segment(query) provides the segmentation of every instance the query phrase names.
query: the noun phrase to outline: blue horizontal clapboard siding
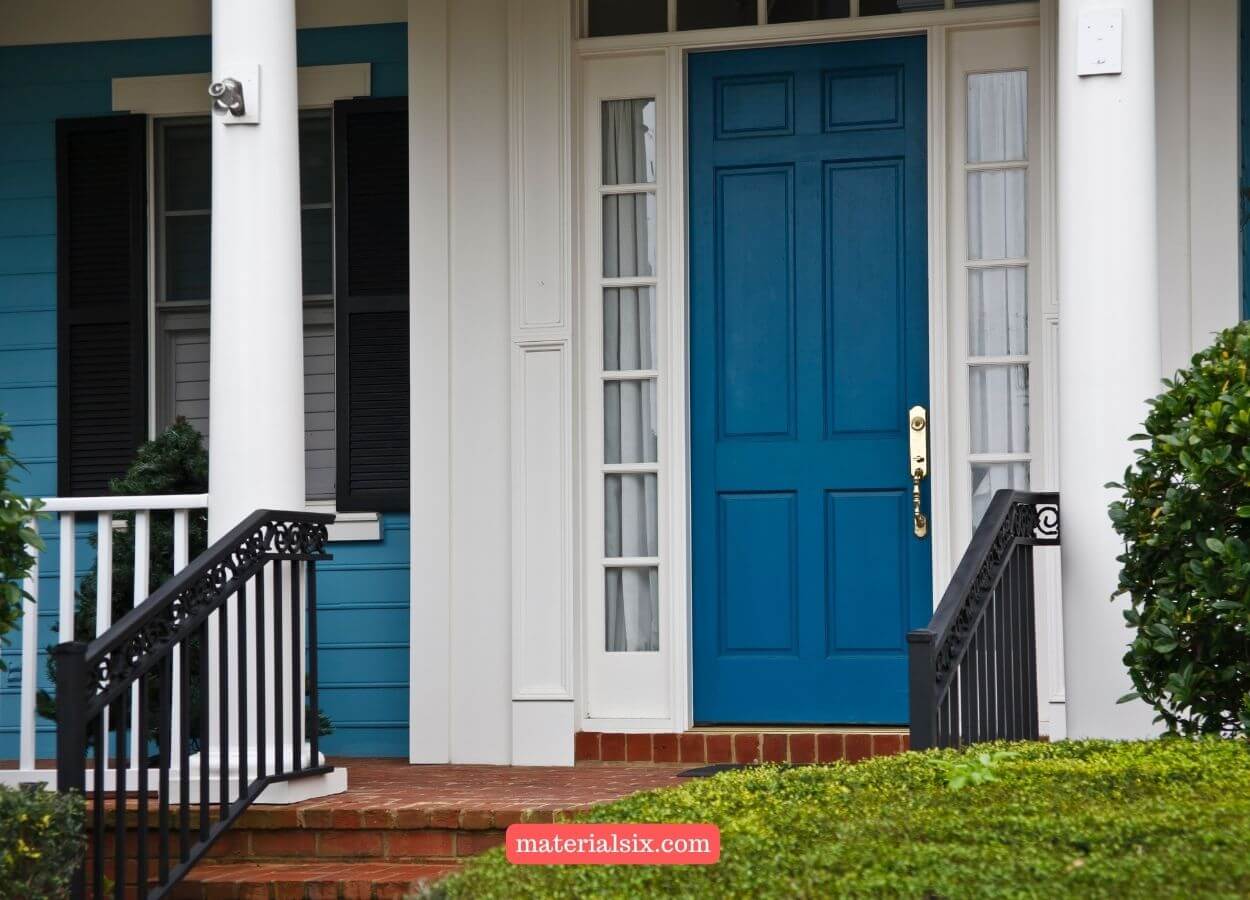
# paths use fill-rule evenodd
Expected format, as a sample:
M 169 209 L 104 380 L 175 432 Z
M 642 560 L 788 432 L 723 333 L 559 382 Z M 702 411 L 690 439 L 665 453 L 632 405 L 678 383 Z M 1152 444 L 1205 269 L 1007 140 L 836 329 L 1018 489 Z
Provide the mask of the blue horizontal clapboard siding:
M 110 114 L 112 78 L 208 72 L 212 61 L 209 36 L 0 48 L 0 413 L 14 429 L 13 449 L 28 469 L 18 475 L 18 489 L 30 495 L 53 495 L 56 490 L 56 405 L 55 122 L 57 118 Z M 408 516 L 385 515 L 381 541 L 334 544 L 319 585 L 322 704 L 337 729 L 321 743 L 329 754 L 406 756 L 408 712 Z M 370 63 L 373 96 L 399 96 L 407 94 L 406 24 L 300 30 L 297 43 L 300 66 Z M 21 635 L 19 630 L 0 651 L 10 671 L 0 675 L 0 760 L 16 759 Z M 41 580 L 40 648 L 56 642 L 57 547 L 54 522 L 43 526 L 49 540 Z M 42 758 L 54 754 L 52 723 L 41 721 L 37 751 Z M 83 530 L 79 545 L 79 574 L 87 570 L 93 558 Z M 42 675 L 46 664 L 41 651 L 39 665 Z

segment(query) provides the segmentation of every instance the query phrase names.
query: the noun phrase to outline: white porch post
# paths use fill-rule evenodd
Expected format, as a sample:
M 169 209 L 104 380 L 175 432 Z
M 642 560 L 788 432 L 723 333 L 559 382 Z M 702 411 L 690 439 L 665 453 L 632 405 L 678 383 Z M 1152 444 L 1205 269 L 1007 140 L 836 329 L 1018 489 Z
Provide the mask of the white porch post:
M 1121 660 L 1130 637 L 1121 614 L 1124 604 L 1108 602 L 1117 584 L 1120 542 L 1111 527 L 1106 508 L 1114 495 L 1102 485 L 1118 479 L 1133 457 L 1127 437 L 1138 431 L 1147 409 L 1143 401 L 1159 391 L 1160 341 L 1156 256 L 1156 156 L 1153 0 L 1058 0 L 1058 216 L 1060 324 L 1060 482 L 1062 517 L 1063 606 L 1068 736 L 1136 737 L 1154 734 L 1151 711 L 1143 704 L 1116 704 L 1132 688 Z M 1078 76 L 1077 43 L 1081 12 L 1106 9 L 1109 5 L 1123 8 L 1123 73 Z
M 304 504 L 302 311 L 297 79 L 294 0 L 214 0 L 212 10 L 213 78 L 242 77 L 245 68 L 259 66 L 259 98 L 244 98 L 249 103 L 259 102 L 259 124 L 227 124 L 227 116 L 212 116 L 212 274 L 210 404 L 210 541 L 216 539 L 257 508 L 294 509 Z
M 212 0 L 212 80 L 231 78 L 244 82 L 246 113 L 258 115 L 254 123 L 235 122 L 230 114 L 212 116 L 212 275 L 211 308 L 209 540 L 219 538 L 257 508 L 300 509 L 305 504 L 304 441 L 303 333 L 295 0 Z M 261 799 L 267 802 L 287 802 L 345 789 L 345 772 L 272 786 Z M 272 646 L 240 648 L 230 639 L 228 669 L 234 679 L 236 652 L 248 652 L 248 672 L 257 673 L 255 654 L 265 653 L 268 690 L 281 669 L 288 685 L 304 657 L 302 642 L 292 658 L 275 661 Z M 210 622 L 209 711 L 213 740 L 218 727 L 216 622 Z M 250 772 L 257 770 L 255 698 L 247 703 L 253 720 L 248 729 Z M 266 739 L 273 743 L 275 705 L 272 694 L 267 707 Z M 268 590 L 265 634 L 272 635 L 273 590 Z M 293 714 L 289 687 L 280 693 L 287 723 Z M 230 718 L 236 718 L 238 684 L 230 684 Z M 248 634 L 256 635 L 252 603 L 247 603 Z M 263 748 L 272 773 L 276 747 Z M 295 568 L 284 566 L 287 591 Z M 229 601 L 233 631 L 237 600 Z M 221 749 L 212 743 L 210 752 L 215 758 Z

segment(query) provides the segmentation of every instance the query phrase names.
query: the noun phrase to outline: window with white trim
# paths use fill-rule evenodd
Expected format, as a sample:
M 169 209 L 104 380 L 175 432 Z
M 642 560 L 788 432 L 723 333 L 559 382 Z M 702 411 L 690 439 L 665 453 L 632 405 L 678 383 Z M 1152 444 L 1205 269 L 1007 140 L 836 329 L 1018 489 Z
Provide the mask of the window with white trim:
M 155 157 L 155 325 L 156 329 L 155 388 L 156 425 L 159 430 L 183 416 L 207 438 L 209 431 L 209 346 L 211 183 L 211 131 L 208 117 L 157 118 L 154 127 Z M 333 169 L 330 110 L 303 110 L 299 125 L 302 246 L 303 250 L 306 492 L 309 500 L 332 500 L 335 496 L 335 366 L 333 247 Z
M 602 462 L 604 529 L 604 648 L 606 652 L 653 652 L 659 650 L 659 447 L 657 426 L 656 267 L 657 220 L 656 189 L 655 98 L 605 99 L 601 104 L 601 277 L 603 457 Z
M 675 643 L 674 578 L 682 566 L 672 558 L 671 508 L 675 463 L 668 392 L 671 248 L 665 75 L 654 54 L 588 60 L 581 73 L 581 286 L 579 292 L 579 384 L 581 475 L 582 658 L 585 670 L 583 715 L 591 727 L 674 727 L 673 668 L 682 651 Z
M 1029 489 L 1031 460 L 1030 399 L 1028 180 L 1028 71 L 1019 70 L 968 74 L 967 78 L 965 155 L 964 159 L 967 229 L 965 268 L 967 283 L 967 350 L 969 454 L 973 527 L 980 521 L 997 489 Z

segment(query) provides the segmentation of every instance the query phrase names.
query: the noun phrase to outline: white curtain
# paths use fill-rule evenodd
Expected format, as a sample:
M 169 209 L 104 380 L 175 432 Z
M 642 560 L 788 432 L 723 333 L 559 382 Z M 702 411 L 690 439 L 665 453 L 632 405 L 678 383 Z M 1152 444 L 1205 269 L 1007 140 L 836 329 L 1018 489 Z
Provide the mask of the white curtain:
M 655 473 L 605 474 L 604 503 L 605 557 L 658 557 L 657 477 Z M 608 568 L 605 573 L 606 651 L 655 651 L 659 649 L 658 580 L 655 567 Z M 648 377 L 604 382 L 604 463 L 655 463 L 657 454 L 655 381 Z M 654 289 L 645 287 L 605 288 L 603 296 L 603 361 L 605 371 L 626 373 L 656 369 Z M 636 184 L 654 181 L 653 131 L 647 118 L 655 113 L 653 100 L 622 100 L 603 103 L 603 176 L 605 184 Z M 604 196 L 604 276 L 609 277 L 647 276 L 654 273 L 655 206 L 652 193 Z
M 974 363 L 969 370 L 970 451 L 975 454 L 1029 453 L 1030 447 L 1029 426 L 1029 369 L 1027 364 L 975 364 L 976 358 L 1028 355 L 1027 268 L 1017 266 L 972 269 L 969 274 L 969 355 Z M 967 162 L 977 164 L 1008 164 L 1028 159 L 1027 71 L 973 74 L 968 78 L 967 111 Z M 968 172 L 968 258 L 976 260 L 1023 259 L 1028 257 L 1027 212 L 1027 172 L 1021 168 L 1002 167 Z M 972 510 L 974 527 L 980 520 L 995 492 L 1003 488 L 1028 489 L 1030 472 L 1029 462 L 972 463 Z
M 968 81 L 967 143 L 969 163 L 1016 161 L 1027 159 L 1027 72 L 1022 70 L 969 75 Z

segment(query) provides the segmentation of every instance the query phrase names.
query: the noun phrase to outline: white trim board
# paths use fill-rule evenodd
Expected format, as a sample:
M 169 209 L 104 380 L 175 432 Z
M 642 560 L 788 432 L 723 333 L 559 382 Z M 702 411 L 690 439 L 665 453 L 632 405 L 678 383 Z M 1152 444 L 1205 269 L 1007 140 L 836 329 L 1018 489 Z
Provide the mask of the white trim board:
M 211 32 L 211 0 L 56 0 L 55 4 L 41 2 L 5 3 L 3 7 L 4 28 L 0 35 L 0 46 L 87 42 L 206 35 Z M 300 29 L 393 23 L 406 21 L 405 0 L 355 0 L 351 4 L 335 0 L 296 0 L 296 23 Z
M 112 78 L 112 107 L 114 111 L 140 113 L 156 116 L 189 115 L 208 115 L 211 110 L 207 91 L 211 78 L 209 73 L 131 77 Z M 371 63 L 299 67 L 298 72 L 298 93 L 300 108 L 329 107 L 335 100 L 369 96 L 371 92 Z

